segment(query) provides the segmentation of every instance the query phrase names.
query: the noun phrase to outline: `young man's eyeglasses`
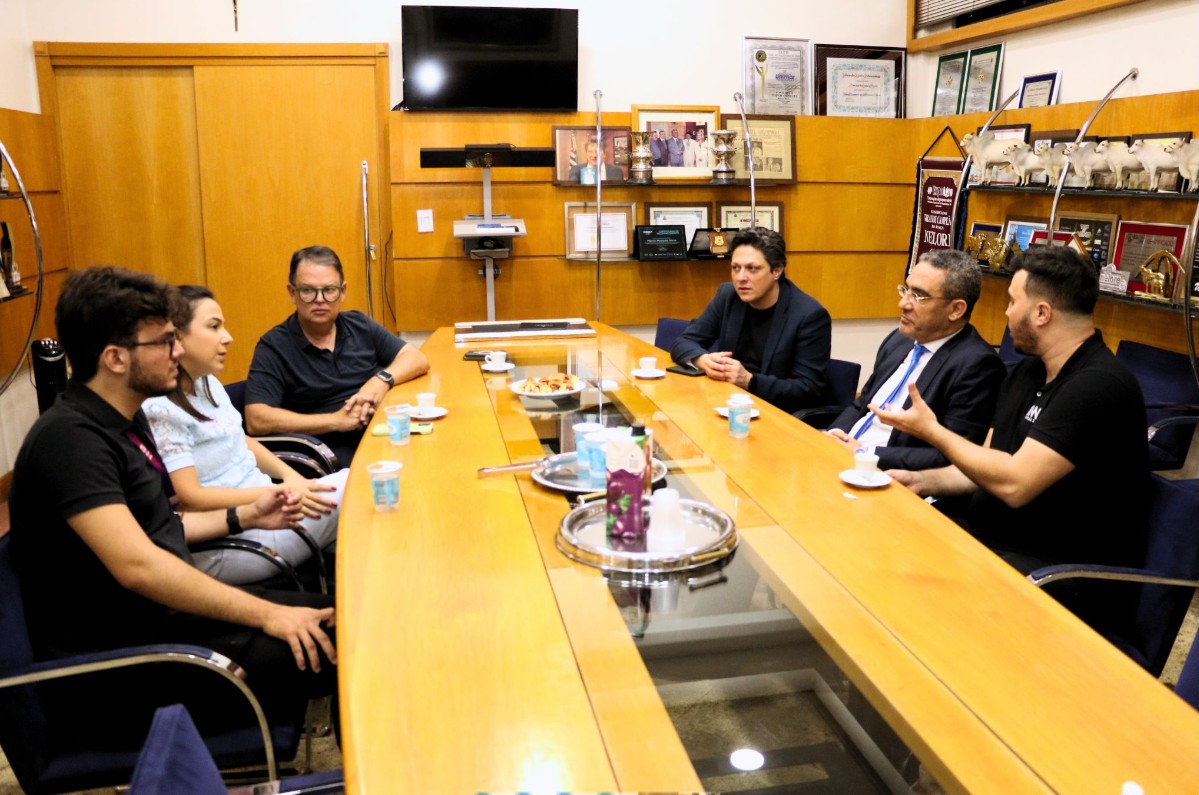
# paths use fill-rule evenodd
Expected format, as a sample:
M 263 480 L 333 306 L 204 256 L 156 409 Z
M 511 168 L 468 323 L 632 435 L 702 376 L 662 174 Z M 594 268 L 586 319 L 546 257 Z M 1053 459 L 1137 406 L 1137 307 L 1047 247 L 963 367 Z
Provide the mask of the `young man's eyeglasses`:
M 335 302 L 340 298 L 343 291 L 343 286 L 339 285 L 326 286 L 321 288 L 306 286 L 292 285 L 301 301 L 305 303 L 310 303 L 315 302 L 318 292 L 326 302 Z
M 126 343 L 121 346 L 129 348 L 162 346 L 166 348 L 169 353 L 175 346 L 177 339 L 177 332 L 169 332 L 159 339 L 148 341 L 132 342 Z

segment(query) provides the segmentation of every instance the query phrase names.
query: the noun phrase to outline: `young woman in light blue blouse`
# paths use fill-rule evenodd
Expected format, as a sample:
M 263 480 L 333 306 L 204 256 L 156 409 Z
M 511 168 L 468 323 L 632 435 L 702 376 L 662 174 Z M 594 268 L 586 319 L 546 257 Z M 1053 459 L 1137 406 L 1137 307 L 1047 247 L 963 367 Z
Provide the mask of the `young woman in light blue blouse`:
M 345 486 L 347 468 L 317 480 L 308 480 L 243 432 L 242 419 L 215 376 L 223 370 L 227 349 L 233 339 L 226 328 L 219 305 L 206 287 L 186 286 L 179 289 L 186 300 L 187 312 L 174 320 L 184 352 L 179 361 L 178 385 L 172 394 L 148 400 L 142 404 L 177 496 L 184 507 L 193 510 L 219 509 L 252 502 L 267 490 L 288 489 L 303 496 L 294 521 L 323 549 L 335 542 L 339 514 L 338 503 Z M 257 556 L 234 550 L 218 550 L 196 553 L 195 562 L 203 570 L 226 583 L 240 585 L 267 579 L 278 572 L 270 563 Z M 290 530 L 246 530 L 241 536 L 272 548 L 295 567 L 312 556 L 309 546 Z

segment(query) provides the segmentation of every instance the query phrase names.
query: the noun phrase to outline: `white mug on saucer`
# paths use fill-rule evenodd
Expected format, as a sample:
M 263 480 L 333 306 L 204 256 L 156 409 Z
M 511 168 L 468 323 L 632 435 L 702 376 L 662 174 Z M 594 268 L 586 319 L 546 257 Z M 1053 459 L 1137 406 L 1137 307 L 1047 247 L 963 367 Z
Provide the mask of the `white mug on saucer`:
M 428 392 L 416 394 L 418 410 L 423 413 L 435 409 L 436 393 Z
M 639 364 L 639 369 L 643 371 L 652 371 L 657 369 L 657 357 L 646 356 L 648 357 L 641 357 L 638 362 Z
M 854 454 L 855 469 L 864 476 L 868 478 L 873 477 L 877 470 L 879 458 L 876 454 L 863 450 Z
M 493 367 L 505 365 L 507 356 L 507 351 L 489 351 L 485 357 L 486 364 Z

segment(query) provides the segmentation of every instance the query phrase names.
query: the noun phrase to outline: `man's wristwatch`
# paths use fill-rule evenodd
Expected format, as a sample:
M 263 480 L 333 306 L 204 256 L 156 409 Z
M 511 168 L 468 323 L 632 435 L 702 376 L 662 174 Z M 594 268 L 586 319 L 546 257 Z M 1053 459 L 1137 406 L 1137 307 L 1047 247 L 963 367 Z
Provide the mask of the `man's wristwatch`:
M 236 535 L 244 531 L 236 512 L 236 507 L 228 507 L 226 514 L 226 522 L 229 536 Z
M 381 370 L 373 376 L 387 384 L 389 388 L 395 385 L 395 381 L 394 376 L 386 370 Z

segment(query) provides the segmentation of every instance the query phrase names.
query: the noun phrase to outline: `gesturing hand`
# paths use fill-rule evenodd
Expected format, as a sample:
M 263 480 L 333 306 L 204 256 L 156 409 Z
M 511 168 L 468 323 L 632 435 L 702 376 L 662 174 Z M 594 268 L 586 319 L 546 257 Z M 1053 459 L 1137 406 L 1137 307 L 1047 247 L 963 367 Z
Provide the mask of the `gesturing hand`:
M 907 386 L 912 405 L 907 409 L 891 409 L 890 406 L 880 407 L 872 403 L 868 405 L 868 409 L 876 414 L 878 420 L 898 431 L 910 434 L 927 441 L 929 434 L 939 425 L 936 416 L 921 397 L 916 384 L 912 383 Z

